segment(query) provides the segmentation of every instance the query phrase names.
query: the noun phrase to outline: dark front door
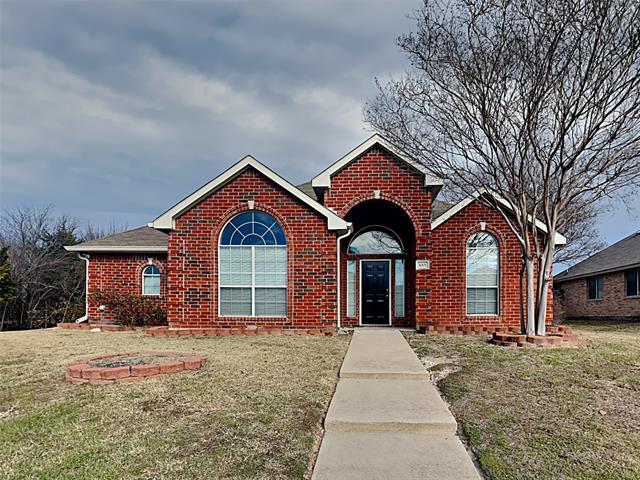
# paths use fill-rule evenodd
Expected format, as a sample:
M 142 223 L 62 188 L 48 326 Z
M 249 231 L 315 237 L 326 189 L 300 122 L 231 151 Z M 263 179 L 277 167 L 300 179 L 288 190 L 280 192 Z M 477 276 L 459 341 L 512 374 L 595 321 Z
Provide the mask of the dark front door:
M 361 323 L 366 324 L 389 324 L 389 262 L 385 261 L 362 261 L 362 316 Z

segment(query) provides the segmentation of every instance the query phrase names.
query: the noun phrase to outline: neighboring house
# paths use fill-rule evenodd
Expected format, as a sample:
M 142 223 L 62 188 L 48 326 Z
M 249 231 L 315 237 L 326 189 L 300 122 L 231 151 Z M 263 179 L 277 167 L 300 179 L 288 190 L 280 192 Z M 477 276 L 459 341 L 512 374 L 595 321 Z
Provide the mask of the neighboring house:
M 640 232 L 637 232 L 610 246 L 555 276 L 554 280 L 556 299 L 554 314 L 555 319 L 633 319 L 640 320 Z
M 143 227 L 67 248 L 88 258 L 88 292 L 113 289 L 134 292 L 157 299 L 166 310 L 171 327 L 212 327 L 257 326 L 295 328 L 382 325 L 422 328 L 435 325 L 520 326 L 520 252 L 518 242 L 501 216 L 472 197 L 454 205 L 435 200 L 444 182 L 378 134 L 374 135 L 307 183 L 296 187 L 249 155 Z M 87 315 L 92 322 L 109 322 L 109 311 L 90 300 Z

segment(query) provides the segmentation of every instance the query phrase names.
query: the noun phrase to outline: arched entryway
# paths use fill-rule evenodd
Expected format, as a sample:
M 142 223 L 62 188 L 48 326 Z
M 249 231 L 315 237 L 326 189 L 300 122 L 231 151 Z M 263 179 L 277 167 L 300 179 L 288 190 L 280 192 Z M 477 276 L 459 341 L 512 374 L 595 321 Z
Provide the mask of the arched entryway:
M 346 214 L 345 219 L 353 224 L 353 233 L 342 242 L 342 254 L 343 289 L 342 316 L 344 326 L 376 325 L 415 327 L 415 289 L 413 284 L 415 257 L 415 231 L 410 218 L 404 210 L 392 202 L 382 199 L 370 199 L 357 204 Z

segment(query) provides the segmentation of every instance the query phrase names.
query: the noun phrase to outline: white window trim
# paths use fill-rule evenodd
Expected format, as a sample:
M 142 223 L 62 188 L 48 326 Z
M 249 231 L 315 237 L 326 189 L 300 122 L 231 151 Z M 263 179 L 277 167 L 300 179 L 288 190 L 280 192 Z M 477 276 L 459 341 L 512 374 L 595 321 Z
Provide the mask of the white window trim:
M 498 240 L 492 233 L 483 231 L 484 232 L 477 232 L 467 237 L 465 244 L 465 311 L 467 317 L 499 317 L 501 313 L 500 303 L 501 289 L 500 290 L 501 277 L 500 246 Z M 470 287 L 468 284 L 468 273 L 467 269 L 468 251 L 468 241 L 479 233 L 485 233 L 492 236 L 496 242 L 497 258 L 497 274 L 496 285 L 482 286 L 477 285 Z M 497 290 L 496 297 L 496 313 L 484 313 L 480 314 L 476 313 L 469 313 L 468 304 L 468 293 L 469 289 L 490 289 L 492 288 Z
M 141 292 L 142 296 L 147 297 L 160 297 L 162 293 L 162 272 L 158 266 L 154 264 L 146 264 L 142 270 L 141 283 Z M 160 282 L 159 289 L 159 294 L 151 293 L 145 293 L 145 277 L 158 277 Z M 145 271 L 150 267 L 155 267 L 160 272 L 157 274 L 146 274 Z
M 357 277 L 358 273 L 357 262 L 355 259 L 347 259 L 346 278 L 346 314 L 347 318 L 352 318 L 356 316 L 357 304 Z M 354 268 L 353 275 L 354 275 L 353 284 L 349 280 L 349 265 L 352 264 Z M 351 297 L 353 301 L 353 311 L 351 312 L 349 311 L 350 301 Z
M 405 318 L 406 314 L 406 262 L 404 258 L 398 258 L 394 260 L 393 264 L 394 270 L 394 279 L 393 302 L 393 313 L 395 318 Z M 402 261 L 403 267 L 403 272 L 402 287 L 403 291 L 402 298 L 402 312 L 401 316 L 396 313 L 397 299 L 397 293 L 396 289 L 398 285 L 397 282 L 398 281 L 397 274 L 397 264 Z
M 220 242 L 222 237 L 222 233 L 230 223 L 237 231 L 237 227 L 231 223 L 237 216 L 237 214 L 226 222 L 220 233 L 217 250 L 217 290 L 218 296 L 217 301 L 219 318 L 287 318 L 289 314 L 279 315 L 255 315 L 255 289 L 281 289 L 285 290 L 285 304 L 287 312 L 289 307 L 289 300 L 288 295 L 289 291 L 288 248 L 286 243 L 283 245 L 257 245 L 261 248 L 284 248 L 285 250 L 287 268 L 285 285 L 256 285 L 255 278 L 256 269 L 255 266 L 255 249 L 256 245 L 222 245 Z M 251 285 L 221 285 L 221 268 L 220 251 L 221 247 L 228 248 L 242 248 L 246 249 L 251 248 Z M 221 311 L 221 288 L 251 289 L 251 315 L 223 315 Z M 274 217 L 275 224 L 278 223 Z M 270 231 L 273 226 L 271 224 Z M 245 212 L 240 212 L 239 215 Z
M 359 290 L 360 294 L 359 311 L 359 326 L 369 326 L 384 325 L 382 324 L 367 324 L 363 323 L 362 311 L 363 301 L 363 296 L 364 292 L 362 286 L 362 279 L 363 273 L 362 262 L 388 262 L 389 266 L 389 278 L 388 282 L 389 286 L 389 296 L 391 296 L 391 290 L 392 286 L 391 281 L 391 265 L 392 259 L 368 259 L 364 258 L 359 260 L 359 269 L 360 273 L 359 278 Z M 392 326 L 392 303 L 390 297 L 388 303 L 389 309 L 388 322 L 388 326 Z

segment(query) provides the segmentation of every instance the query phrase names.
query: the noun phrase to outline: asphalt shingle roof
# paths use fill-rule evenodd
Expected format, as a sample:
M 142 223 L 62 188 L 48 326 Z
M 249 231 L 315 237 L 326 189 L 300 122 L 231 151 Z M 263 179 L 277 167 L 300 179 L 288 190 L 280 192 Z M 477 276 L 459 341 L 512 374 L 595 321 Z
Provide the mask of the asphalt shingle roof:
M 560 273 L 554 277 L 554 282 L 558 283 L 574 279 L 585 278 L 600 273 L 622 270 L 640 265 L 640 231 L 639 231 L 613 244 L 579 263 Z
M 297 188 L 311 198 L 317 201 L 318 201 L 318 199 L 314 189 L 311 182 L 307 182 L 296 186 L 298 187 Z
M 94 250 L 107 251 L 112 248 L 116 251 L 125 248 L 130 248 L 142 251 L 145 247 L 154 250 L 162 248 L 167 248 L 168 240 L 168 234 L 159 230 L 146 226 L 138 228 L 74 245 L 68 248 L 68 250 L 75 251 L 90 251 Z
M 455 205 L 448 202 L 437 200 L 432 201 L 432 220 L 434 220 L 443 214 Z

